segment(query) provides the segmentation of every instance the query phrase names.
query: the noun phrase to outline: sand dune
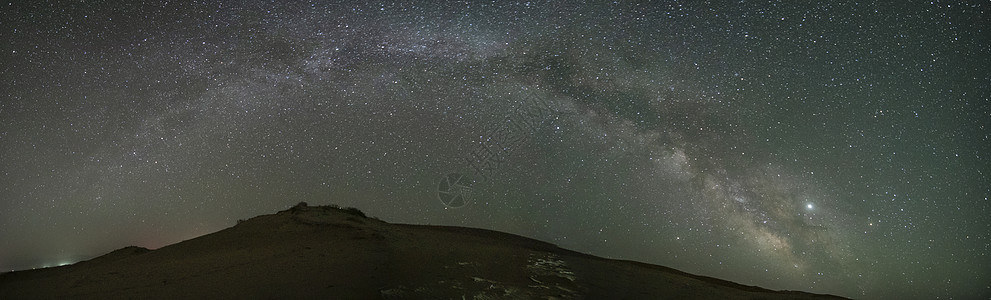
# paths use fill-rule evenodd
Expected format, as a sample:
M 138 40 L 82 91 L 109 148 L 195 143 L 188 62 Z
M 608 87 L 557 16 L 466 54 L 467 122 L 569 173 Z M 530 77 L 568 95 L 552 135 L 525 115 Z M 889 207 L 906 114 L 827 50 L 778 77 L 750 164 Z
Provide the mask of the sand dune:
M 635 262 L 605 259 L 560 248 L 548 243 L 500 232 L 471 228 L 393 224 L 366 217 L 360 211 L 327 206 L 313 207 L 301 203 L 291 209 L 246 220 L 231 228 L 154 250 L 129 246 L 90 260 L 67 266 L 0 274 L 0 299 L 98 299 L 147 298 L 170 299 L 201 298 L 307 298 L 342 299 L 843 299 L 835 296 L 795 292 L 774 291 L 686 273 L 665 267 Z

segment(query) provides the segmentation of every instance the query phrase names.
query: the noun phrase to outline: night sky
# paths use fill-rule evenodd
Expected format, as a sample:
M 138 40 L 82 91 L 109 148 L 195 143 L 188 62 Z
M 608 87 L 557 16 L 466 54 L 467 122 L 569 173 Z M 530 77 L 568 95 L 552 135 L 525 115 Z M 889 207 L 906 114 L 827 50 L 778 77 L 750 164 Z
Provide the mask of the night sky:
M 991 296 L 991 37 L 988 1 L 858 3 L 834 1 L 735 2 L 661 1 L 651 4 L 543 2 L 350 3 L 269 1 L 81 2 L 22 1 L 0 4 L 0 79 L 0 271 L 67 264 L 131 245 L 156 248 L 233 226 L 237 220 L 276 212 L 298 203 L 350 205 L 389 222 L 479 227 L 519 234 L 595 255 L 647 262 L 751 285 L 864 298 L 981 298 Z

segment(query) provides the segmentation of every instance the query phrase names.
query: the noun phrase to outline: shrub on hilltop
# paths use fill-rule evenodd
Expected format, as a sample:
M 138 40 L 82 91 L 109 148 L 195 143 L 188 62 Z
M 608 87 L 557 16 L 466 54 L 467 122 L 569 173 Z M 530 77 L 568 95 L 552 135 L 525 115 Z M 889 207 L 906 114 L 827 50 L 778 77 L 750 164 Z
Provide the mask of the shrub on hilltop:
M 352 215 L 357 216 L 364 218 L 368 217 L 360 210 L 356 208 L 352 207 L 346 207 L 342 209 L 340 209 L 344 212 Z
M 293 213 L 298 213 L 304 211 L 308 209 L 319 209 L 325 213 L 329 210 L 333 209 L 350 215 L 357 216 L 363 218 L 368 218 L 366 214 L 357 208 L 351 207 L 341 207 L 337 205 L 333 204 L 324 205 L 320 206 L 310 206 L 305 202 L 300 202 L 289 209 L 289 211 Z

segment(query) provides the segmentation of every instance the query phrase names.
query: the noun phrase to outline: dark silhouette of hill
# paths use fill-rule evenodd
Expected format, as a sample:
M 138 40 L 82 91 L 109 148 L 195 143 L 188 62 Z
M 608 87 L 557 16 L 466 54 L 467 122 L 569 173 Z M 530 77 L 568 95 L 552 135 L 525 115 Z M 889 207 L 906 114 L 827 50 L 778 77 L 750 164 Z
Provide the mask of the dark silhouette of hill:
M 754 299 L 843 299 L 835 296 L 786 291 L 775 291 L 687 273 L 665 267 L 629 261 L 607 259 L 563 249 L 549 243 L 496 231 L 459 227 L 392 224 L 367 217 L 357 209 L 328 206 L 311 207 L 301 203 L 291 209 L 238 222 L 236 226 L 155 250 L 127 247 L 90 260 L 67 266 L 0 274 L 0 299 L 97 299 L 146 298 L 169 299 L 198 298 L 312 298 L 335 299 Z

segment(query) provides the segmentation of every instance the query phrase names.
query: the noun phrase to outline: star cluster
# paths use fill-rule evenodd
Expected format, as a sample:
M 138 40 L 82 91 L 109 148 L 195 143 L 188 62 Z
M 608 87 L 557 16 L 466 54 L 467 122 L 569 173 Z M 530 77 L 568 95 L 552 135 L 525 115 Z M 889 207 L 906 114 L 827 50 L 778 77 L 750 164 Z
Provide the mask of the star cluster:
M 236 220 L 284 209 L 301 201 L 357 207 L 390 222 L 481 227 L 525 235 L 595 255 L 648 262 L 752 285 L 863 298 L 977 298 L 988 295 L 991 209 L 988 199 L 991 41 L 986 37 L 988 6 L 981 2 L 897 4 L 809 2 L 681 3 L 560 3 L 555 1 L 386 3 L 225 1 L 107 3 L 38 1 L 3 5 L 0 28 L 9 42 L 2 49 L 0 120 L 0 270 L 13 270 L 70 263 L 129 245 L 159 247 L 232 226 Z

